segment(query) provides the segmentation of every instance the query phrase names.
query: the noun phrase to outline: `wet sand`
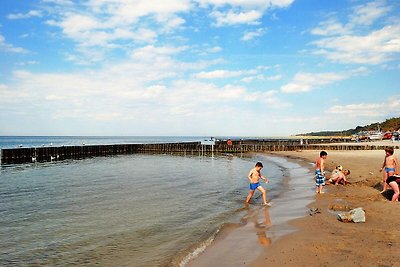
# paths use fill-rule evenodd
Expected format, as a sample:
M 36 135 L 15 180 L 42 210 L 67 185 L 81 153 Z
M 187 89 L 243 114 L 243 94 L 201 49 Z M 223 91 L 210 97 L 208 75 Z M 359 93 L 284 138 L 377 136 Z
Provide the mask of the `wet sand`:
M 325 185 L 325 194 L 315 195 L 312 176 L 305 177 L 310 183 L 302 181 L 297 184 L 299 191 L 286 195 L 286 205 L 277 201 L 271 209 L 253 208 L 243 226 L 233 229 L 220 235 L 208 249 L 194 261 L 187 266 L 250 266 L 254 267 L 265 266 L 400 266 L 400 203 L 393 203 L 387 200 L 391 198 L 392 189 L 380 195 L 382 175 L 379 171 L 383 161 L 384 155 L 383 151 L 328 151 L 327 168 L 331 170 L 337 165 L 341 165 L 346 169 L 351 169 L 351 174 L 348 179 L 350 184 L 343 186 Z M 297 209 L 297 214 L 300 219 L 292 220 L 287 224 L 283 223 L 280 227 L 275 227 L 279 222 L 273 220 L 277 218 L 284 218 L 284 214 L 291 214 L 298 207 L 290 198 L 301 192 L 311 192 L 312 201 L 306 209 Z M 319 155 L 319 151 L 301 151 L 297 152 L 277 152 L 272 155 L 286 157 L 312 169 L 312 164 Z M 341 210 L 358 207 L 363 207 L 366 213 L 366 223 L 344 223 L 337 220 L 336 215 Z M 266 228 L 260 232 L 265 235 L 257 235 L 257 223 Z M 318 209 L 319 213 L 308 215 L 310 208 Z M 268 210 L 269 220 L 273 223 L 268 227 L 268 217 L 264 210 Z M 251 212 L 258 214 L 252 216 Z M 400 152 L 396 150 L 395 155 Z
M 308 210 L 307 205 L 313 201 L 314 195 L 312 188 L 313 182 L 308 178 L 311 174 L 306 163 L 302 165 L 297 163 L 280 157 L 273 157 L 269 156 L 270 160 L 287 168 L 287 177 L 283 177 L 281 191 L 278 196 L 272 198 L 272 207 L 265 207 L 258 204 L 252 204 L 243 209 L 243 215 L 237 227 L 224 227 L 218 235 L 213 243 L 201 254 L 187 265 L 191 267 L 214 266 L 218 263 L 218 266 L 247 266 L 251 264 L 264 252 L 265 248 L 272 244 L 281 237 L 288 234 L 293 233 L 296 229 L 288 224 L 289 221 L 304 216 Z M 256 192 L 255 197 L 261 193 Z M 255 201 L 259 202 L 259 198 Z

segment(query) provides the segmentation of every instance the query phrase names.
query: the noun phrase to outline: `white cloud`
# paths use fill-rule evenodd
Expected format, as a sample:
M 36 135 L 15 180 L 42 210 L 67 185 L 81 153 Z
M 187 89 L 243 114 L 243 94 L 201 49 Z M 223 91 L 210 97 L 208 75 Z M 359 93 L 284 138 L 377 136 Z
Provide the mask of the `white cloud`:
M 295 0 L 197 0 L 201 7 L 211 7 L 215 10 L 211 13 L 211 17 L 216 20 L 215 25 L 217 26 L 221 26 L 239 24 L 244 24 L 255 25 L 260 24 L 259 20 L 261 19 L 265 12 L 271 9 L 278 8 L 285 8 L 290 6 Z
M 182 0 L 171 0 L 166 4 L 161 4 L 153 1 L 141 0 L 130 1 L 126 0 L 91 0 L 81 3 L 59 0 L 46 0 L 45 3 L 49 3 L 54 10 L 48 12 L 51 17 L 45 22 L 49 25 L 57 27 L 61 29 L 63 36 L 73 41 L 76 45 L 76 51 L 67 55 L 68 60 L 72 60 L 80 64 L 88 64 L 102 60 L 115 49 L 125 52 L 127 48 L 140 46 L 145 44 L 154 45 L 166 35 L 171 35 L 185 28 L 186 24 L 184 16 L 190 12 L 208 12 L 213 20 L 211 24 L 216 26 L 243 24 L 257 25 L 266 11 L 276 8 L 285 8 L 291 5 L 295 0 L 251 0 L 247 1 L 237 0 L 224 1 Z M 264 30 L 259 29 L 253 32 L 248 32 L 243 36 L 243 40 L 247 41 L 264 34 Z
M 219 7 L 219 6 L 223 6 L 227 5 L 235 7 L 239 7 L 249 9 L 253 9 L 260 8 L 266 10 L 264 9 L 271 8 L 284 8 L 289 6 L 295 1 L 293 0 L 200 0 L 196 1 L 199 2 L 201 6 L 211 5 Z
M 249 24 L 256 25 L 261 23 L 258 20 L 262 17 L 263 13 L 255 10 L 249 10 L 251 11 L 238 12 L 230 11 L 226 12 L 222 12 L 216 11 L 211 13 L 211 17 L 213 17 L 216 21 L 216 26 L 232 25 L 237 24 Z
M 394 60 L 399 57 L 400 49 L 400 26 L 387 26 L 379 30 L 373 31 L 366 35 L 348 35 L 326 38 L 313 42 L 314 45 L 319 48 L 315 53 L 325 56 L 332 61 L 342 63 L 373 64 L 378 64 Z
M 222 123 L 228 116 L 242 116 L 246 114 L 254 115 L 252 110 L 253 102 L 264 104 L 266 110 L 280 108 L 291 105 L 280 100 L 276 91 L 267 91 L 255 90 L 246 86 L 228 83 L 216 84 L 207 81 L 189 78 L 183 79 L 182 74 L 199 69 L 204 69 L 218 62 L 214 61 L 206 62 L 201 61 L 188 63 L 176 60 L 174 55 L 186 51 L 187 47 L 169 47 L 146 46 L 132 51 L 131 58 L 123 62 L 106 64 L 101 68 L 94 71 L 89 69 L 70 73 L 35 73 L 22 70 L 13 72 L 12 79 L 16 82 L 12 86 L 0 85 L 0 106 L 7 109 L 10 116 L 16 116 L 16 112 L 9 108 L 13 106 L 24 106 L 24 112 L 30 116 L 42 117 L 49 121 L 61 121 L 67 118 L 73 123 L 89 121 L 95 125 L 99 125 L 103 122 L 114 123 L 124 123 L 129 122 L 133 129 L 142 129 L 138 132 L 146 134 L 158 131 L 154 129 L 165 129 L 164 134 L 172 134 L 168 129 L 183 130 L 185 134 L 189 134 L 182 125 L 186 125 L 194 120 L 202 123 L 203 128 L 211 130 L 217 128 L 208 128 L 203 123 Z M 253 70 L 238 71 L 241 74 L 255 73 L 265 69 L 261 66 Z M 194 126 L 191 131 L 200 135 L 202 130 Z M 129 134 L 134 134 L 131 129 Z
M 366 5 L 359 5 L 354 8 L 354 11 L 350 17 L 350 24 L 355 25 L 369 25 L 373 24 L 376 20 L 382 17 L 388 13 L 392 8 L 390 6 L 386 5 L 386 1 L 382 0 L 376 0 L 378 1 L 374 1 L 364 4 Z
M 194 75 L 195 78 L 202 79 L 219 79 L 226 78 L 237 77 L 243 75 L 243 72 L 241 71 L 237 71 L 219 70 L 214 70 L 216 71 L 205 72 L 201 72 Z
M 329 36 L 338 35 L 344 35 L 353 34 L 357 31 L 357 27 L 362 26 L 369 26 L 373 24 L 376 20 L 385 16 L 392 9 L 390 6 L 386 5 L 386 1 L 382 0 L 377 0 L 361 5 L 356 6 L 352 8 L 352 13 L 348 17 L 348 22 L 346 23 L 339 22 L 337 18 L 331 17 L 327 20 L 320 23 L 319 26 L 311 30 L 311 33 L 315 35 Z
M 265 80 L 265 76 L 261 74 L 257 74 L 259 75 L 245 77 L 241 79 L 241 82 L 248 83 L 250 83 L 254 81 L 263 81 Z
M 171 65 L 171 69 L 176 69 L 176 66 L 172 66 L 176 63 L 172 57 L 173 56 L 187 50 L 189 48 L 185 46 L 176 47 L 170 46 L 158 46 L 149 45 L 134 50 L 130 53 L 130 57 L 135 60 L 139 62 L 145 62 L 149 64 L 154 64 L 156 69 L 161 66 L 166 66 Z M 165 70 L 169 70 L 166 67 Z
M 336 18 L 329 18 L 327 21 L 321 22 L 319 26 L 311 30 L 313 35 L 323 36 L 323 38 L 310 43 L 317 48 L 313 53 L 324 56 L 334 62 L 349 64 L 379 64 L 395 60 L 399 58 L 400 48 L 400 26 L 396 23 L 390 22 L 390 20 L 384 21 L 383 26 L 377 27 L 373 25 L 378 19 L 382 18 L 392 10 L 392 7 L 386 4 L 386 1 L 378 0 L 354 7 L 352 14 L 348 16 L 348 23 L 342 23 Z
M 257 80 L 265 80 L 265 76 L 261 73 L 270 67 L 262 66 L 257 66 L 257 67 L 253 69 L 241 70 L 225 70 L 221 69 L 210 71 L 204 71 L 194 74 L 193 77 L 199 79 L 218 79 L 231 78 L 235 77 L 248 76 L 243 78 L 240 81 L 248 83 Z
M 269 75 L 266 79 L 270 81 L 277 81 L 282 79 L 282 75 L 277 74 L 279 75 L 270 76 Z
M 4 84 L 0 84 L 0 91 L 4 91 L 8 89 L 8 86 Z
M 255 38 L 260 37 L 264 35 L 266 31 L 264 28 L 260 28 L 254 31 L 249 31 L 244 34 L 242 38 L 243 41 L 249 41 L 254 39 Z
M 158 19 L 158 20 L 162 26 L 165 32 L 171 32 L 179 28 L 183 27 L 183 26 L 186 22 L 185 20 L 179 17 L 170 15 L 172 16 L 165 18 L 162 17 Z
M 315 35 L 327 36 L 338 35 L 344 35 L 349 34 L 353 31 L 346 25 L 344 25 L 336 20 L 332 18 L 328 20 L 320 23 L 318 27 L 311 30 L 311 33 Z
M 125 51 L 127 48 L 140 46 L 144 44 L 153 44 L 158 41 L 159 36 L 173 33 L 174 31 L 182 28 L 186 22 L 180 14 L 190 11 L 194 4 L 189 0 L 171 0 L 165 5 L 154 1 L 138 0 L 134 1 L 118 0 L 92 0 L 82 3 L 75 3 L 60 1 L 46 1 L 54 4 L 54 12 L 49 12 L 53 17 L 45 22 L 49 25 L 60 28 L 65 37 L 76 43 L 76 50 L 73 56 L 68 56 L 69 60 L 73 60 L 80 63 L 84 62 L 89 63 L 101 60 L 105 57 L 107 53 L 115 49 Z M 97 54 L 103 54 L 96 57 L 92 57 L 94 48 Z
M 297 93 L 308 92 L 317 88 L 339 81 L 349 78 L 349 74 L 339 73 L 301 73 L 296 74 L 291 82 L 281 87 L 281 91 L 285 93 Z
M 344 105 L 337 105 L 333 106 L 326 111 L 326 113 L 330 114 L 347 116 L 354 117 L 366 116 L 367 117 L 385 117 L 398 116 L 400 113 L 400 96 L 394 96 L 386 102 L 382 103 L 364 103 Z
M 35 10 L 30 10 L 30 11 L 26 13 L 22 13 L 10 14 L 6 17 L 11 20 L 21 19 L 25 19 L 33 17 L 41 17 L 43 16 L 41 11 Z
M 68 6 L 69 5 L 73 5 L 73 1 L 71 0 L 42 0 L 42 2 L 47 3 L 55 4 L 60 5 L 64 5 Z
M 208 49 L 206 49 L 206 52 L 211 53 L 217 53 L 222 51 L 222 48 L 219 46 L 216 46 L 212 47 Z
M 25 54 L 23 53 L 28 53 L 28 50 L 27 50 L 23 48 L 14 46 L 11 44 L 7 43 L 3 35 L 0 34 L 0 51 L 3 51 L 13 53 L 20 53 Z
M 22 66 L 35 65 L 40 64 L 38 63 L 40 62 L 36 61 L 30 60 L 32 61 L 29 61 L 17 63 L 17 65 Z
M 186 12 L 190 10 L 192 6 L 190 0 L 169 0 L 168 4 L 164 5 L 159 3 L 160 2 L 143 0 L 129 1 L 121 0 L 123 1 L 111 0 L 91 0 L 88 4 L 89 9 L 99 13 L 101 12 L 105 12 L 105 15 L 109 15 L 111 18 L 109 22 L 112 22 L 117 24 L 124 23 L 133 23 L 142 17 L 155 15 L 157 17 L 164 20 L 170 16 L 177 13 L 182 12 Z

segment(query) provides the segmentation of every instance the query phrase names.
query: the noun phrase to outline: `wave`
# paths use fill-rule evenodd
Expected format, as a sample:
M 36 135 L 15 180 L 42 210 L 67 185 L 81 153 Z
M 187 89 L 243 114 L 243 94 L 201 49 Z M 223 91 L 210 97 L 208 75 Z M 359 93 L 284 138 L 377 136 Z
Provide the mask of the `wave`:
M 180 262 L 178 266 L 180 267 L 184 267 L 187 264 L 192 260 L 196 258 L 203 252 L 204 252 L 207 247 L 210 246 L 215 239 L 220 230 L 220 227 L 215 233 L 206 240 L 200 243 L 199 246 L 192 251 L 187 254 Z
M 223 223 L 207 238 L 201 241 L 193 246 L 184 253 L 182 257 L 177 257 L 174 262 L 175 262 L 174 266 L 185 267 L 188 263 L 192 261 L 201 255 L 216 239 L 218 235 L 219 235 L 226 230 L 230 229 L 231 228 L 235 228 L 240 227 L 240 223 Z

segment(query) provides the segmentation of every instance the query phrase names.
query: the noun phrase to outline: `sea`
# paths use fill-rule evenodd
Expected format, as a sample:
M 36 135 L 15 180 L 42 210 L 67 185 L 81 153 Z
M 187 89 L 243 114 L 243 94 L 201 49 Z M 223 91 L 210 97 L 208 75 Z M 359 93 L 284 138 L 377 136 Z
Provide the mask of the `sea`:
M 261 154 L 240 155 L 224 154 L 211 155 L 189 154 L 134 154 L 128 155 L 102 157 L 56 162 L 0 166 L 0 266 L 183 266 L 198 255 L 211 244 L 221 230 L 228 225 L 239 224 L 247 212 L 243 207 L 249 189 L 247 174 L 258 160 L 264 164 L 263 175 L 270 177 L 270 183 L 266 186 L 269 199 L 278 204 L 282 199 L 282 194 L 288 190 L 292 174 L 289 169 L 296 169 L 296 178 L 310 175 L 307 169 L 289 162 L 284 159 Z M 0 138 L 0 148 L 22 146 L 29 147 L 54 145 L 144 143 L 198 141 L 208 137 L 4 137 Z M 250 205 L 259 206 L 262 200 L 257 191 Z M 295 216 L 304 216 L 306 207 L 295 210 Z M 282 224 L 294 216 L 289 216 L 286 220 L 281 217 L 275 222 Z

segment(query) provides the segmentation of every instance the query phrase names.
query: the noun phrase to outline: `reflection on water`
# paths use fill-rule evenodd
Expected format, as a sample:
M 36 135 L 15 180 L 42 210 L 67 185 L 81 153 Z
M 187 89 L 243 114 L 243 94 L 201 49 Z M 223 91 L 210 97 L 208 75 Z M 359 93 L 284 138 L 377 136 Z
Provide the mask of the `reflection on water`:
M 288 161 L 284 158 L 270 157 L 263 155 L 257 155 L 254 161 L 272 161 L 281 167 L 282 175 L 277 175 L 271 180 L 275 182 L 279 178 L 279 183 L 275 184 L 274 188 L 268 187 L 266 192 L 273 203 L 271 207 L 261 206 L 260 202 L 254 203 L 250 202 L 250 205 L 246 205 L 239 210 L 241 215 L 240 220 L 240 227 L 223 229 L 212 245 L 203 252 L 201 256 L 194 259 L 188 263 L 188 267 L 203 267 L 214 266 L 215 262 L 220 262 L 224 266 L 252 266 L 252 262 L 259 257 L 265 248 L 282 236 L 294 232 L 294 228 L 287 223 L 291 220 L 307 215 L 307 205 L 313 200 L 314 196 L 313 190 L 314 186 L 312 179 L 312 175 L 309 169 L 298 164 Z
M 261 245 L 266 246 L 270 245 L 272 241 L 267 235 L 267 231 L 268 229 L 271 225 L 271 221 L 269 211 L 269 207 L 259 207 L 253 208 L 255 207 L 248 206 L 247 209 L 247 213 L 241 220 L 242 224 L 252 223 L 254 226 L 255 231 L 258 239 L 258 243 Z

